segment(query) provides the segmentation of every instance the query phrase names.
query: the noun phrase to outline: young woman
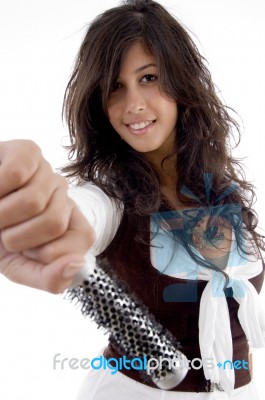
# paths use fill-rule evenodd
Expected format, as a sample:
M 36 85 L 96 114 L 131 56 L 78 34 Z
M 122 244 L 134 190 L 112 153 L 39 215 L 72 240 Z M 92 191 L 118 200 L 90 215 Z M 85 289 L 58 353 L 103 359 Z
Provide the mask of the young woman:
M 72 200 L 67 197 L 65 180 L 53 174 L 34 145 L 27 142 L 3 143 L 0 148 L 2 174 L 8 171 L 9 177 L 0 190 L 1 238 L 1 271 L 12 280 L 53 292 L 59 292 L 70 286 L 83 264 L 82 255 L 88 250 L 99 258 L 106 258 L 114 271 L 162 324 L 173 333 L 192 366 L 183 382 L 171 391 L 158 390 L 151 381 L 135 370 L 123 370 L 113 376 L 108 370 L 91 371 L 80 392 L 79 400 L 114 398 L 165 399 L 242 399 L 257 398 L 250 373 L 250 348 L 264 346 L 262 335 L 263 325 L 258 296 L 263 280 L 263 262 L 260 250 L 264 250 L 263 238 L 256 232 L 257 217 L 252 209 L 254 194 L 253 186 L 245 180 L 242 168 L 229 151 L 230 136 L 238 126 L 218 97 L 203 58 L 185 30 L 161 5 L 151 0 L 130 0 L 123 5 L 106 11 L 90 25 L 79 52 L 74 71 L 67 87 L 65 98 L 65 113 L 71 136 L 70 163 L 64 170 L 69 178 L 75 178 L 79 184 L 69 192 Z M 110 343 L 103 353 L 106 359 L 123 357 L 118 345 L 111 337 Z M 23 169 L 18 171 L 11 163 L 18 156 Z M 191 362 L 200 359 L 203 367 L 197 369 Z M 212 360 L 211 368 L 207 368 L 205 360 Z M 240 366 L 232 364 L 240 359 Z

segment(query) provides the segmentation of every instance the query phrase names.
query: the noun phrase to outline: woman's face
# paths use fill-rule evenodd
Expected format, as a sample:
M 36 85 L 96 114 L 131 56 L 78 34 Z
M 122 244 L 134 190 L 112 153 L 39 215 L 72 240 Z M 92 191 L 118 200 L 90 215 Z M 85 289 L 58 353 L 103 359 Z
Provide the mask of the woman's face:
M 115 83 L 108 102 L 108 117 L 112 126 L 121 137 L 125 141 L 133 148 L 137 151 L 145 154 L 148 159 L 153 162 L 159 162 L 174 149 L 176 136 L 176 127 L 178 112 L 176 101 L 171 98 L 167 95 L 161 92 L 159 83 L 158 68 L 155 57 L 151 53 L 147 52 L 140 42 L 136 42 L 128 51 L 121 66 L 120 73 L 116 83 Z

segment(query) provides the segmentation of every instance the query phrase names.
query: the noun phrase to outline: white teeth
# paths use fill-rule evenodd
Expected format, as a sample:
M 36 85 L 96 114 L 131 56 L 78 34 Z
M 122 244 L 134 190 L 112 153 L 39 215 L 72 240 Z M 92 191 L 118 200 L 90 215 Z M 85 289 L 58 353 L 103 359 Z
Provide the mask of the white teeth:
M 130 128 L 137 130 L 143 129 L 152 123 L 152 121 L 146 121 L 144 122 L 143 122 L 132 124 L 129 125 Z

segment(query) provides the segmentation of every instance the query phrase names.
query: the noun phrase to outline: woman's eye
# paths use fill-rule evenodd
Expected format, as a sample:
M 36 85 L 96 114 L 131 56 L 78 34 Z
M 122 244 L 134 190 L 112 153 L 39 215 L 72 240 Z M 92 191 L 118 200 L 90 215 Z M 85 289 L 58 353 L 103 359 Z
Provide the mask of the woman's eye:
M 120 88 L 121 88 L 121 84 L 118 82 L 114 82 L 111 89 L 111 92 L 115 92 L 116 91 Z
M 148 74 L 146 75 L 141 79 L 145 82 L 152 82 L 157 80 L 159 78 L 155 75 L 151 74 Z

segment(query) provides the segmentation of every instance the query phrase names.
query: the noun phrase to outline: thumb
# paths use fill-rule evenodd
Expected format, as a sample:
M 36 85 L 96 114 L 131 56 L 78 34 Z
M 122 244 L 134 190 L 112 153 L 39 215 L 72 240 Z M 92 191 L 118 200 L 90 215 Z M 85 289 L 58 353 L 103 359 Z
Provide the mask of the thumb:
M 0 259 L 0 270 L 7 278 L 16 283 L 42 290 L 55 294 L 61 293 L 69 287 L 71 286 L 74 278 L 83 268 L 85 264 L 85 260 L 82 256 L 75 254 L 69 254 L 56 259 L 55 261 L 49 264 L 40 263 L 39 261 L 31 259 L 22 254 L 11 254 L 11 253 Z
M 67 255 L 57 259 L 53 262 L 49 264 L 43 265 L 40 269 L 40 277 L 39 281 L 33 283 L 37 283 L 39 289 L 47 291 L 56 294 L 61 293 L 71 286 L 73 286 L 73 282 L 78 283 L 79 279 L 77 278 L 83 269 L 85 265 L 85 260 L 83 256 L 77 255 Z

